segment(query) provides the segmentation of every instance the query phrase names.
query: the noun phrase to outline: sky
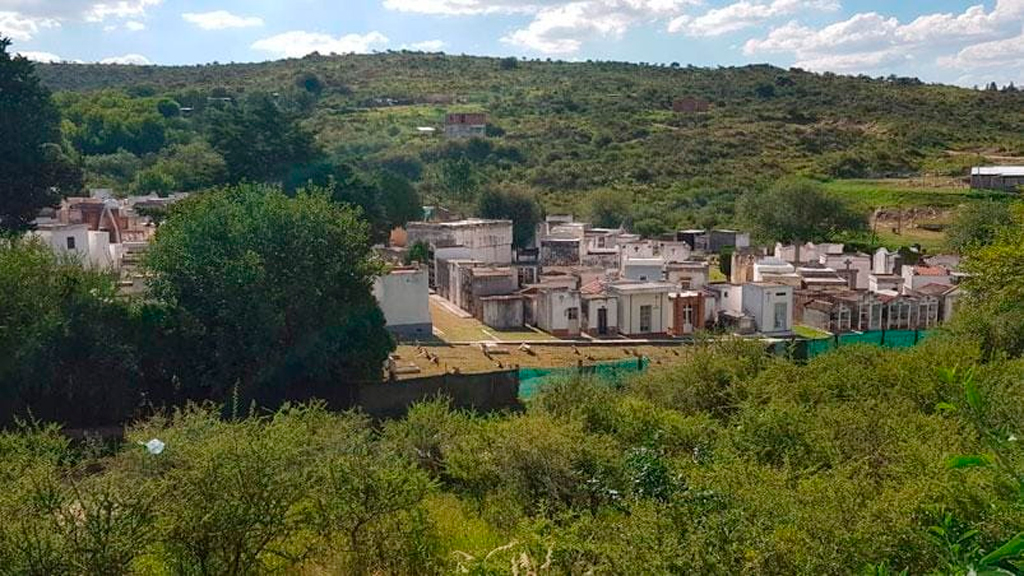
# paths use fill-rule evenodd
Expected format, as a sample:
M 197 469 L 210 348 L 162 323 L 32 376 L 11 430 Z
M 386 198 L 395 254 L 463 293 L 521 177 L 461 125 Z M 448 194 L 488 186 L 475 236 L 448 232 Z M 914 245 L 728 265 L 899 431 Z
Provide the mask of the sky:
M 971 86 L 991 82 L 1024 84 L 1024 0 L 995 0 L 982 3 L 940 0 L 291 0 L 0 0 L 0 34 L 14 40 L 13 50 L 39 61 L 75 61 L 138 64 L 185 64 L 259 61 L 302 56 L 315 50 L 323 54 L 407 49 L 462 54 L 574 60 L 592 59 L 708 66 L 762 63 L 847 74 L 916 76 L 923 80 Z

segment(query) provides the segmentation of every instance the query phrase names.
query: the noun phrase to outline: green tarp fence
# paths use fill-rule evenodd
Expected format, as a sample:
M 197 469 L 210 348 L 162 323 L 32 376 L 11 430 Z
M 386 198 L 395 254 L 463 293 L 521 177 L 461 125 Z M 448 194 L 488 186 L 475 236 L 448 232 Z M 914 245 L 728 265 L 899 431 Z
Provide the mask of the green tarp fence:
M 561 368 L 519 368 L 519 397 L 525 400 L 533 397 L 545 385 L 563 378 L 572 377 L 579 375 L 590 376 L 612 385 L 618 385 L 622 383 L 628 378 L 645 370 L 650 362 L 645 358 L 601 363 L 579 367 Z
M 828 338 L 802 341 L 797 343 L 793 356 L 802 359 L 810 359 L 844 345 L 864 344 L 882 346 L 890 348 L 911 348 L 926 338 L 932 331 L 896 330 L 878 331 L 844 334 Z M 798 349 L 803 347 L 803 351 Z

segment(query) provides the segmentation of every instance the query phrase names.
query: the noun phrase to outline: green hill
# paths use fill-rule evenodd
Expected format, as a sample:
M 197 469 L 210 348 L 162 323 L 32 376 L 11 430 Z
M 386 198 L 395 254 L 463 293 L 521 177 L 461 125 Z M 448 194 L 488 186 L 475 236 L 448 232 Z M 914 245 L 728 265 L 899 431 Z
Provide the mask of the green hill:
M 55 64 L 38 66 L 40 76 L 53 91 L 123 90 L 136 97 L 168 96 L 195 110 L 191 121 L 201 133 L 201 112 L 209 97 L 240 97 L 253 92 L 275 93 L 293 103 L 321 145 L 333 158 L 365 167 L 412 164 L 422 192 L 431 196 L 430 170 L 455 153 L 471 158 L 484 181 L 522 183 L 540 191 L 549 210 L 573 209 L 586 192 L 610 187 L 633 195 L 637 208 L 633 218 L 655 229 L 686 224 L 711 225 L 730 221 L 735 195 L 789 173 L 829 179 L 906 177 L 910 175 L 961 176 L 984 155 L 1024 156 L 1024 94 L 923 84 L 915 79 L 852 77 L 782 69 L 765 65 L 714 69 L 605 62 L 549 62 L 398 52 L 371 55 L 319 56 L 263 63 L 168 67 Z M 417 126 L 441 127 L 446 110 L 471 109 L 487 111 L 491 124 L 487 143 L 458 146 L 417 133 Z M 675 113 L 672 100 L 689 95 L 711 103 L 707 113 Z

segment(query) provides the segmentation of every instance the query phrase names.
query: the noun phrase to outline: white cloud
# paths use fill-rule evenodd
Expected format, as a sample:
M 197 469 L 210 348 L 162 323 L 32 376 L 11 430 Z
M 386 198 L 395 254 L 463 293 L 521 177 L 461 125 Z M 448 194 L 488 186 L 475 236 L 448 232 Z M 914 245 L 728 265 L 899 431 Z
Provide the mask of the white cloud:
M 62 62 L 64 59 L 57 55 L 49 52 L 27 51 L 22 51 L 17 53 L 17 54 L 35 62 L 46 63 Z
M 687 6 L 693 4 L 695 0 L 580 0 L 538 9 L 533 20 L 524 28 L 513 31 L 500 40 L 504 43 L 547 54 L 570 54 L 578 51 L 586 40 L 597 38 L 620 38 L 636 25 L 674 16 Z
M 104 2 L 94 3 L 86 9 L 84 18 L 88 22 L 102 22 L 109 18 L 114 18 L 123 19 L 144 17 L 148 8 L 157 6 L 161 4 L 163 0 L 118 0 L 111 2 Z
M 249 17 L 236 15 L 224 10 L 218 10 L 204 13 L 183 13 L 182 18 L 186 21 L 204 30 L 216 30 L 234 28 L 256 27 L 263 26 L 264 22 L 260 17 Z
M 137 54 L 125 54 L 127 55 L 106 58 L 99 61 L 100 64 L 140 65 L 149 65 L 153 63 L 150 60 L 144 56 Z
M 42 30 L 60 27 L 60 23 L 56 20 L 50 18 L 26 16 L 16 12 L 0 12 L 0 34 L 17 41 L 26 41 L 30 40 Z
M 502 13 L 532 13 L 537 11 L 545 4 L 556 4 L 560 2 L 523 2 L 515 0 L 384 0 L 384 7 L 390 10 L 424 14 L 449 15 L 468 15 Z
M 257 41 L 251 45 L 253 49 L 266 52 L 283 57 L 297 58 L 316 52 L 325 54 L 334 53 L 342 54 L 347 53 L 366 53 L 376 46 L 384 46 L 389 42 L 388 38 L 379 32 L 374 31 L 366 34 L 350 34 L 338 37 L 334 37 L 328 34 L 300 31 L 291 31 Z
M 981 43 L 966 47 L 953 56 L 941 58 L 938 64 L 966 70 L 974 70 L 980 68 L 1003 68 L 1013 70 L 1018 74 L 1017 81 L 1021 80 L 1019 75 L 1024 69 L 1024 33 L 1011 38 Z
M 127 21 L 124 26 L 128 31 L 141 31 L 146 29 L 146 25 L 144 23 L 136 21 Z
M 930 65 L 967 70 L 979 66 L 1016 66 L 1024 69 L 1024 36 L 1021 31 L 1024 14 L 1024 0 L 998 0 L 990 12 L 980 5 L 969 7 L 959 14 L 947 13 L 924 14 L 907 23 L 872 12 L 855 14 L 846 20 L 815 29 L 792 22 L 774 29 L 765 37 L 747 40 L 742 51 L 749 56 L 766 53 L 792 54 L 798 67 L 809 69 L 851 72 L 882 72 L 911 61 L 917 66 Z
M 427 40 L 406 45 L 405 47 L 411 50 L 427 52 L 437 52 L 442 50 L 448 45 L 445 41 L 437 39 L 432 40 Z
M 682 32 L 693 37 L 713 37 L 731 33 L 762 24 L 770 20 L 811 11 L 824 12 L 837 11 L 840 7 L 838 0 L 776 0 L 769 2 L 742 0 L 741 1 L 711 10 L 699 16 L 682 15 L 672 20 L 667 27 L 670 32 Z

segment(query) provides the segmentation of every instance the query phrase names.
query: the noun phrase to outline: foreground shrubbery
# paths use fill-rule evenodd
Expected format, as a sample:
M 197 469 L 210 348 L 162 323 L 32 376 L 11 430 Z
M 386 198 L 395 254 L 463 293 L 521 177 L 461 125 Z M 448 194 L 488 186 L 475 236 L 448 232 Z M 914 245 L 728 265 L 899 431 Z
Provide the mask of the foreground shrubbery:
M 1009 470 L 1020 470 L 1024 454 L 1010 438 L 1024 421 L 1024 362 L 994 361 L 977 368 L 965 402 L 962 381 L 939 367 L 938 359 L 974 364 L 981 354 L 969 345 L 937 339 L 909 352 L 849 347 L 801 366 L 764 356 L 757 345 L 732 342 L 694 349 L 678 368 L 655 371 L 619 390 L 581 379 L 551 386 L 522 413 L 487 417 L 451 410 L 443 400 L 418 405 L 405 419 L 375 425 L 359 413 L 331 414 L 316 406 L 287 408 L 276 414 L 223 421 L 217 411 L 194 408 L 134 425 L 122 446 L 111 448 L 89 442 L 72 446 L 53 429 L 33 427 L 0 435 L 0 570 L 6 573 L 141 574 L 366 573 L 718 573 L 807 574 L 868 572 L 961 573 L 1024 528 L 1024 501 Z M 962 468 L 967 454 L 987 463 L 990 435 L 998 436 L 1005 467 Z M 139 444 L 158 437 L 167 447 L 155 455 Z

